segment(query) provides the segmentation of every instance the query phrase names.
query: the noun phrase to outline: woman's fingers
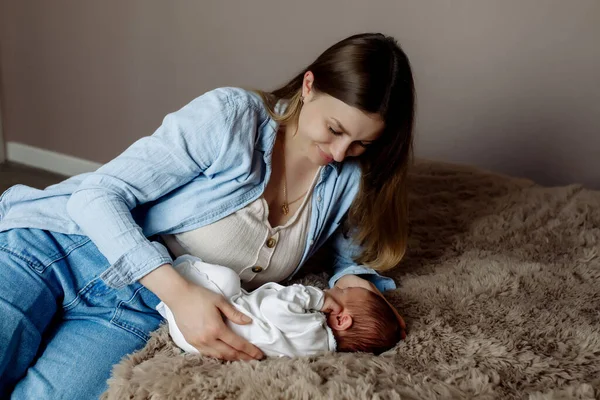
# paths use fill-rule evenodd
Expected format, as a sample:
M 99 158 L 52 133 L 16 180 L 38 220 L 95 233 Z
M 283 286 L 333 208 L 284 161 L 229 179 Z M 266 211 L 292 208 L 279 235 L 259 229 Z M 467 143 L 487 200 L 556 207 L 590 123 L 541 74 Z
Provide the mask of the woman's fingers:
M 227 301 L 224 300 L 217 304 L 217 306 L 222 314 L 229 320 L 239 325 L 244 325 L 252 322 L 252 319 L 238 310 Z
M 227 361 L 237 361 L 241 360 L 246 361 L 250 361 L 256 359 L 243 352 L 238 351 L 227 343 L 219 339 L 213 341 L 209 344 L 205 346 L 198 348 L 199 352 L 204 355 Z
M 209 340 L 201 344 L 193 344 L 201 354 L 224 360 L 231 361 L 244 360 L 248 361 L 256 359 L 260 360 L 264 357 L 261 351 L 257 348 L 234 333 L 228 328 L 224 326 L 217 336 L 213 340 Z
M 219 339 L 232 347 L 238 351 L 247 355 L 255 359 L 263 359 L 263 353 L 258 348 L 234 333 L 226 325 L 220 334 Z M 246 324 L 252 321 L 249 317 L 239 311 L 229 303 L 225 301 L 225 302 L 219 304 L 218 307 L 224 317 L 236 324 Z
M 237 349 L 221 339 L 224 336 L 230 339 L 231 337 L 229 333 L 233 334 L 227 326 L 221 321 L 219 325 L 212 328 L 208 328 L 204 335 L 191 342 L 190 343 L 203 355 L 229 361 L 246 360 L 253 360 L 254 358 L 243 352 L 237 350 Z
M 236 361 L 242 359 L 237 351 L 219 340 L 214 340 L 205 346 L 198 349 L 201 354 L 223 360 L 230 361 Z
M 261 360 L 264 356 L 261 350 L 226 327 L 222 332 L 219 338 L 223 343 L 229 346 L 241 354 L 243 353 L 252 359 Z
M 261 360 L 264 356 L 260 349 L 245 339 L 235 334 L 231 329 L 227 328 L 221 335 L 220 339 L 224 342 L 238 351 L 238 352 L 246 354 L 256 360 Z
M 217 343 L 222 346 L 222 348 L 226 349 L 228 350 L 224 350 L 228 352 L 229 358 L 223 358 L 229 361 L 236 361 L 240 360 L 247 361 L 255 360 L 256 359 L 247 354 L 243 352 L 238 351 L 234 348 L 225 342 L 221 340 L 220 339 Z
M 198 285 L 190 284 L 169 306 L 177 323 L 178 327 L 186 342 L 204 355 L 230 361 L 241 360 L 261 359 L 264 354 L 256 347 L 232 332 L 226 324 L 225 318 L 241 325 L 251 323 L 252 319 L 248 317 L 238 310 L 222 296 Z

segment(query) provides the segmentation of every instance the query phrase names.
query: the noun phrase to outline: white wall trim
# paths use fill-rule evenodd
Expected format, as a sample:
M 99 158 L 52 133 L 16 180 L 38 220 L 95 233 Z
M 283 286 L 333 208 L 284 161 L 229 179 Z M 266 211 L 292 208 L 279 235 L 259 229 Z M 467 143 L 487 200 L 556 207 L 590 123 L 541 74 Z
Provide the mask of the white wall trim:
M 68 176 L 73 176 L 81 173 L 94 171 L 99 168 L 102 164 L 67 155 L 35 147 L 15 142 L 6 142 L 6 157 L 8 161 L 14 162 Z

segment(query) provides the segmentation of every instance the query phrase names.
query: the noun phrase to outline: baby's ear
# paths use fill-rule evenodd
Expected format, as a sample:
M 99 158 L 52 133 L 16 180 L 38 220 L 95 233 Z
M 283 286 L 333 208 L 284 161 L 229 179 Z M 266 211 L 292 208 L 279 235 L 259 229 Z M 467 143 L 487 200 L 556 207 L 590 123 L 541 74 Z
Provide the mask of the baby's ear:
M 348 329 L 352 326 L 353 322 L 352 316 L 349 313 L 343 312 L 336 315 L 330 315 L 329 322 L 329 326 L 333 329 L 339 331 L 344 331 Z

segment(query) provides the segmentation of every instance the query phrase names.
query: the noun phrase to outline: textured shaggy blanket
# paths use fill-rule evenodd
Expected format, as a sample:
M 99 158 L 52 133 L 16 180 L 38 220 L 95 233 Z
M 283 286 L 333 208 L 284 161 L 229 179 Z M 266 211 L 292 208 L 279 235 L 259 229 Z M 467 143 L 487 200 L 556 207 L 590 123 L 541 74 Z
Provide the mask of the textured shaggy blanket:
M 225 363 L 197 355 L 182 355 L 170 340 L 164 326 L 155 332 L 145 348 L 125 358 L 114 368 L 105 399 L 190 399 L 194 398 L 285 399 L 578 399 L 600 399 L 600 193 L 575 185 L 560 187 L 541 187 L 528 180 L 511 178 L 468 167 L 421 161 L 411 172 L 410 245 L 402 265 L 388 274 L 398 282 L 398 290 L 385 294 L 405 317 L 409 330 L 407 339 L 379 357 L 365 354 L 327 354 L 304 358 Z M 317 271 L 298 278 L 298 282 L 325 287 L 326 273 Z

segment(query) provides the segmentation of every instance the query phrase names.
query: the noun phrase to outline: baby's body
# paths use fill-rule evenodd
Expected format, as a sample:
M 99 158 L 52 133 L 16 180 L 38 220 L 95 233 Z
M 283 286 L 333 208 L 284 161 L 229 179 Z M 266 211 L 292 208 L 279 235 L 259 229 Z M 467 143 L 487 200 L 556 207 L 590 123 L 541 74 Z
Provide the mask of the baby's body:
M 274 283 L 267 283 L 249 293 L 241 288 L 239 276 L 232 270 L 226 267 L 205 263 L 196 257 L 185 255 L 174 260 L 173 267 L 187 280 L 224 296 L 241 312 L 252 319 L 251 324 L 239 325 L 227 320 L 228 325 L 232 331 L 258 347 L 268 356 L 305 356 L 327 351 L 360 351 L 381 352 L 393 346 L 400 338 L 401 330 L 391 309 L 379 296 L 362 287 L 335 288 L 324 290 L 311 286 L 298 285 L 284 286 Z M 178 327 L 171 310 L 162 302 L 156 307 L 160 314 L 168 320 L 170 336 L 180 348 L 187 352 L 198 353 L 197 349 L 187 342 Z
M 332 330 L 328 327 L 325 313 L 319 311 L 324 307 L 325 297 L 324 291 L 314 287 L 299 285 L 283 286 L 276 283 L 267 283 L 249 293 L 241 288 L 239 276 L 232 270 L 226 267 L 205 263 L 194 257 L 183 256 L 176 259 L 172 266 L 188 280 L 224 296 L 240 311 L 252 319 L 252 324 L 240 325 L 228 321 L 228 325 L 234 332 L 257 346 L 268 356 L 297 356 L 314 354 L 319 352 L 336 350 L 336 343 Z M 186 352 L 199 352 L 185 340 L 179 329 L 169 308 L 162 301 L 156 308 L 168 321 L 170 334 L 176 344 Z

